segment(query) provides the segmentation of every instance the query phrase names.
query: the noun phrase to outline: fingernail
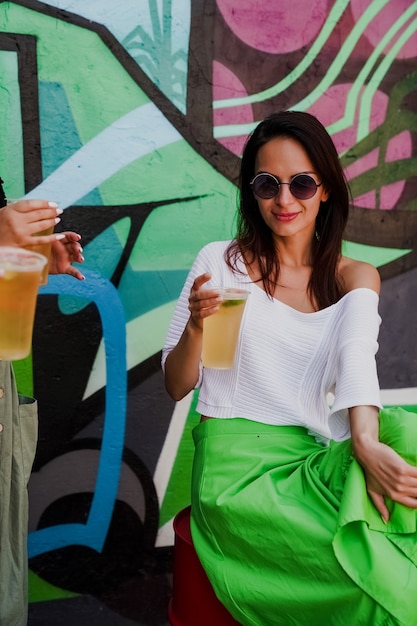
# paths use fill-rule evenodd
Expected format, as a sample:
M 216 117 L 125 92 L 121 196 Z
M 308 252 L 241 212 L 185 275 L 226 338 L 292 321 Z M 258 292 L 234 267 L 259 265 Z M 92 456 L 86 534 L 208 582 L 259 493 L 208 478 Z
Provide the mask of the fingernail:
M 63 210 L 59 208 L 56 209 L 56 214 L 59 215 L 61 215 L 63 212 Z
M 48 206 L 52 208 L 58 208 L 58 204 L 55 202 L 50 201 L 49 203 L 48 201 Z
M 58 217 L 56 218 L 55 219 L 55 224 L 57 224 L 62 220 Z
M 385 520 L 383 516 L 382 517 L 382 513 L 380 516 L 383 523 L 386 524 L 387 524 L 387 520 Z
M 59 241 L 60 240 L 61 240 L 65 238 L 65 234 L 60 234 L 60 233 L 55 235 L 55 240 Z

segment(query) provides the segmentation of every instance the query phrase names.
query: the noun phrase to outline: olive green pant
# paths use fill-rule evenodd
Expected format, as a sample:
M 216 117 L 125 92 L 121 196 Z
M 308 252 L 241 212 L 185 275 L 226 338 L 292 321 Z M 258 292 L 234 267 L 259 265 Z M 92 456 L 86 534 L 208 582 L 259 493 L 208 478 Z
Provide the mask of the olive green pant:
M 12 368 L 10 362 L 0 361 L 0 626 L 27 626 L 28 592 L 28 565 L 27 546 L 28 524 L 28 501 L 27 488 L 36 449 L 37 437 L 37 404 L 35 400 L 18 396 Z

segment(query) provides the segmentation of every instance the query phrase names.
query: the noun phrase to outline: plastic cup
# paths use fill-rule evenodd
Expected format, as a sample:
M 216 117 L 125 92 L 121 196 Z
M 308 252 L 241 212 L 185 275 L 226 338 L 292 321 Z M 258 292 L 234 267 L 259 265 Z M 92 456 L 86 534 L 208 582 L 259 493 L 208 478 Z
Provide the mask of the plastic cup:
M 51 254 L 51 250 L 52 244 L 50 243 L 43 243 L 45 244 L 29 245 L 23 247 L 28 250 L 36 253 L 41 254 L 47 259 L 47 262 L 43 269 L 41 276 L 40 285 L 46 285 L 48 281 L 48 268 Z M 32 236 L 42 236 L 51 235 L 54 231 L 54 225 L 46 229 L 33 234 Z M 14 204 L 20 200 L 16 198 L 7 198 L 7 204 Z
M 204 367 L 219 369 L 232 369 L 234 362 L 237 342 L 239 334 L 241 322 L 247 298 L 249 294 L 247 290 L 231 288 L 224 288 L 219 290 L 223 299 L 217 312 L 204 319 L 203 333 L 202 362 Z
M 42 271 L 40 281 L 40 285 L 46 285 L 48 281 L 48 269 L 51 253 L 51 243 L 42 243 L 44 244 L 30 245 L 24 246 L 25 249 L 42 255 L 46 258 L 46 263 Z M 36 233 L 31 236 L 38 236 L 51 235 L 54 230 L 54 226 Z
M 36 303 L 41 274 L 47 262 L 45 256 L 17 247 L 0 246 L 0 360 L 16 360 L 24 358 L 30 354 L 31 348 Z

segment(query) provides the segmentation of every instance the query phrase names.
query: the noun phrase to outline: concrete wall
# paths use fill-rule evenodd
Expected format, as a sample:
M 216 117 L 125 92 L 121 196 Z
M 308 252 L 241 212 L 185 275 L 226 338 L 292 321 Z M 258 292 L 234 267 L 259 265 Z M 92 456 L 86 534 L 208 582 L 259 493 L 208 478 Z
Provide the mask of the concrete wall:
M 87 281 L 80 283 L 68 277 L 52 277 L 40 291 L 31 358 L 15 364 L 21 391 L 36 394 L 40 408 L 40 434 L 38 452 L 30 485 L 31 520 L 29 541 L 31 602 L 82 594 L 101 597 L 147 570 L 152 558 L 172 546 L 172 518 L 187 502 L 192 451 L 190 431 L 197 420 L 194 394 L 175 407 L 164 392 L 160 370 L 160 352 L 175 301 L 196 252 L 205 242 L 231 237 L 236 203 L 236 179 L 243 140 L 258 121 L 275 109 L 290 108 L 312 112 L 327 126 L 340 153 L 354 201 L 346 237 L 346 254 L 377 264 L 383 279 L 381 302 L 382 324 L 379 363 L 384 402 L 416 409 L 417 367 L 416 263 L 417 3 L 410 0 L 204 0 L 53 0 L 45 2 L 28 1 L 0 2 L 0 171 L 8 197 L 34 196 L 56 200 L 64 210 L 61 227 L 82 233 Z M 122 612 L 122 602 L 113 602 L 113 610 Z

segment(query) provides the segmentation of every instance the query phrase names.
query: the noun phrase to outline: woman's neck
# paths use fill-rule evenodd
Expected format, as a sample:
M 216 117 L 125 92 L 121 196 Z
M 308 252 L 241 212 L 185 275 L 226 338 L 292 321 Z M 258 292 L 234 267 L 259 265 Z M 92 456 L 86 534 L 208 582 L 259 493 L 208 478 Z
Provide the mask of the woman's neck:
M 281 238 L 275 238 L 275 247 L 278 260 L 280 267 L 297 268 L 307 267 L 311 268 L 312 248 L 310 236 L 306 241 L 304 237 L 283 237 Z

